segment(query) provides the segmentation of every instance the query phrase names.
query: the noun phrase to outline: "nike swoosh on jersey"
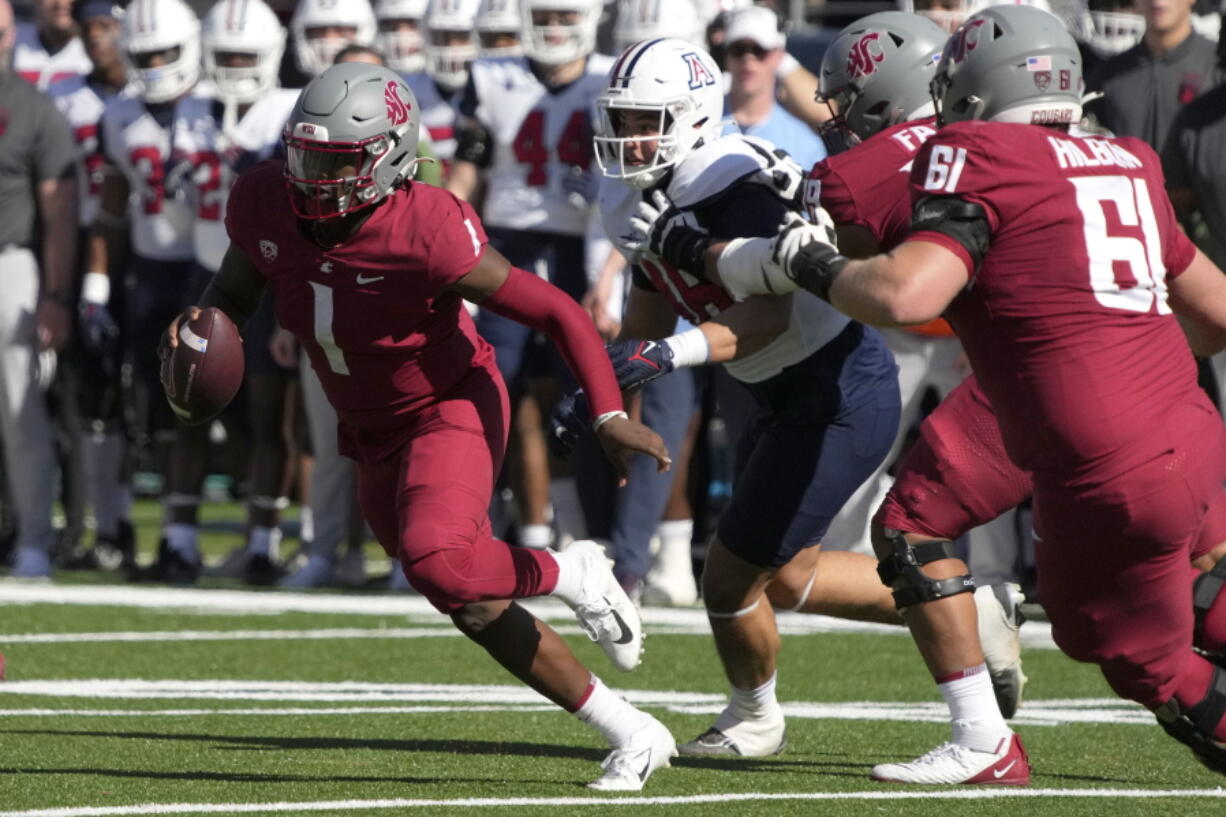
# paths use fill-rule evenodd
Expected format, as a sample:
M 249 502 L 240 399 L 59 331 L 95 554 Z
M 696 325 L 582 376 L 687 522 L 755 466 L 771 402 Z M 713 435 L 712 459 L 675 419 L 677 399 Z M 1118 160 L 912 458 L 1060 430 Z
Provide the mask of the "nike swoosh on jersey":
M 358 284 L 368 284 L 383 280 L 385 276 L 372 276 L 368 277 L 358 273 L 357 280 L 356 278 Z

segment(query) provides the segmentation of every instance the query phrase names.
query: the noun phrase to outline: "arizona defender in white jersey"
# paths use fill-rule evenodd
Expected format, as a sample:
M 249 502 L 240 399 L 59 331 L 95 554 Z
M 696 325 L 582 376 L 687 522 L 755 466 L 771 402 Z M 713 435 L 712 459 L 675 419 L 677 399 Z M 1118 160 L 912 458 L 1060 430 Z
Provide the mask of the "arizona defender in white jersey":
M 629 236 L 639 206 L 666 191 L 690 222 L 712 235 L 772 236 L 790 204 L 775 195 L 769 181 L 782 158 L 768 142 L 736 135 L 720 137 L 723 99 L 720 71 L 706 51 L 678 38 L 636 44 L 619 57 L 598 102 L 596 150 L 604 176 L 624 182 L 624 193 L 605 185 L 600 203 L 609 235 L 637 266 L 619 340 L 607 347 L 623 390 L 635 390 L 678 368 L 723 363 L 754 397 L 756 416 L 739 444 L 734 493 L 710 543 L 703 579 L 703 598 L 731 690 L 731 702 L 709 730 L 678 749 L 685 755 L 763 756 L 782 752 L 786 742 L 784 718 L 774 694 L 778 635 L 769 604 L 783 609 L 901 623 L 871 557 L 854 554 L 823 554 L 819 565 L 818 545 L 836 511 L 888 452 L 900 412 L 896 368 L 879 335 L 811 298 L 746 297 L 690 274 L 690 264 L 669 264 Z M 556 433 L 565 438 L 576 425 L 574 415 L 561 417 Z M 699 326 L 672 335 L 676 315 Z
M 142 395 L 147 429 L 162 445 L 167 464 L 166 533 L 150 578 L 182 583 L 194 581 L 200 566 L 194 527 L 200 485 L 193 472 L 207 455 L 207 432 L 177 424 L 160 392 L 160 365 L 156 353 L 160 324 L 174 316 L 206 277 L 194 264 L 193 232 L 195 213 L 188 174 L 174 172 L 177 165 L 172 138 L 175 128 L 207 129 L 209 110 L 196 86 L 201 64 L 198 20 L 183 0 L 134 0 L 123 19 L 123 42 L 139 94 L 110 100 L 102 116 L 101 138 L 105 159 L 98 217 L 89 239 L 86 282 L 82 298 L 97 310 L 106 309 L 110 270 L 121 271 L 116 260 L 130 249 L 123 269 L 125 284 L 124 342 L 131 360 L 137 392 Z
M 12 56 L 13 70 L 21 77 L 44 92 L 55 82 L 89 74 L 93 67 L 75 27 L 71 5 L 63 0 L 38 0 L 35 10 L 35 22 L 19 24 Z
M 523 0 L 520 6 L 523 56 L 474 61 L 459 109 L 460 122 L 455 161 L 447 187 L 454 193 L 471 201 L 483 189 L 483 219 L 492 244 L 521 268 L 533 269 L 579 301 L 588 289 L 586 239 L 589 223 L 594 219 L 592 151 L 590 141 L 593 105 L 611 61 L 594 53 L 599 0 Z M 495 347 L 500 370 L 514 390 L 522 390 L 530 379 L 533 395 L 523 398 L 546 415 L 556 393 L 554 374 L 567 379 L 566 371 L 521 326 L 491 314 L 480 313 L 477 330 Z M 520 490 L 521 544 L 544 546 L 549 542 L 548 512 L 550 488 L 543 428 L 527 421 L 516 428 L 524 458 L 524 484 Z

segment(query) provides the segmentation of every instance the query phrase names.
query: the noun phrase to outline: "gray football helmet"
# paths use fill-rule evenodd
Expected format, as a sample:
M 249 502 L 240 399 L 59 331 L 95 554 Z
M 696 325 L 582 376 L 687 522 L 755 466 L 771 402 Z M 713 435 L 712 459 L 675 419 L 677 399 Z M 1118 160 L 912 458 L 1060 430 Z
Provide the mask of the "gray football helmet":
M 828 48 L 823 58 L 819 80 L 819 99 L 824 99 L 831 108 L 832 118 L 825 127 L 841 130 L 849 145 L 861 141 L 892 124 L 933 115 L 929 86 L 947 36 L 943 29 L 926 16 L 895 11 L 870 14 L 844 28 Z
M 1076 123 L 1081 119 L 1083 90 L 1082 61 L 1076 41 L 1057 17 L 1030 5 L 1006 5 L 987 8 L 968 18 L 948 39 L 930 89 L 941 124 L 970 120 L 986 120 L 1045 125 Z
M 420 128 L 419 106 L 411 90 L 399 75 L 387 68 L 365 63 L 349 62 L 331 66 L 302 90 L 286 125 L 283 138 L 287 149 L 286 174 L 287 186 L 296 215 L 310 220 L 337 217 L 376 204 L 412 176 Z

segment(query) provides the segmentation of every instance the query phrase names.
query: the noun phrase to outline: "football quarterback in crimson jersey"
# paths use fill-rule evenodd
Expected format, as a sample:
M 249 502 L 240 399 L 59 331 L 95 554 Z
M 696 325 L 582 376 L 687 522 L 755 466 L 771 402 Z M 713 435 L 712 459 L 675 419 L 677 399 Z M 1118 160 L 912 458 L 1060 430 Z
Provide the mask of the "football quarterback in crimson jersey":
M 1153 710 L 1163 728 L 1213 770 L 1226 773 L 1226 669 L 1193 649 L 1220 654 L 1226 643 L 1226 546 L 1226 433 L 1216 409 L 1198 386 L 1190 347 L 1201 355 L 1226 348 L 1226 278 L 1178 229 L 1154 151 L 1138 139 L 1077 136 L 1068 129 L 1081 115 L 1080 56 L 1067 30 L 1052 16 L 1024 5 L 988 8 L 965 21 L 945 47 L 932 90 L 944 127 L 920 150 L 911 173 L 913 219 L 911 235 L 891 255 L 851 262 L 825 241 L 825 233 L 801 225 L 767 242 L 706 249 L 707 271 L 722 280 L 785 290 L 799 285 L 869 323 L 903 326 L 946 314 L 957 331 L 998 418 L 1008 456 L 1034 476 L 1036 554 L 1043 603 L 1058 644 L 1071 658 L 1096 663 L 1116 692 Z M 939 586 L 914 566 L 927 558 L 903 538 L 895 537 L 896 555 L 883 566 L 898 590 Z M 947 765 L 951 752 L 939 750 L 923 766 Z M 1189 561 L 1212 569 L 1190 582 Z
M 668 764 L 676 746 L 666 727 L 614 694 L 581 665 L 556 633 L 512 600 L 551 594 L 573 606 L 582 627 L 624 671 L 640 661 L 642 642 L 638 612 L 615 580 L 599 544 L 579 541 L 561 553 L 515 548 L 493 538 L 487 510 L 508 432 L 508 398 L 489 347 L 477 334 L 463 303 L 465 298 L 550 335 L 592 397 L 596 434 L 622 473 L 635 451 L 655 457 L 663 469 L 670 463 L 659 436 L 625 416 L 617 383 L 595 329 L 579 306 L 533 274 L 512 267 L 488 242 L 472 207 L 439 188 L 410 183 L 420 123 L 410 87 L 391 70 L 361 62 L 332 66 L 303 90 L 285 128 L 286 162 L 264 162 L 239 178 L 232 190 L 225 219 L 231 247 L 197 307 L 219 306 L 241 326 L 253 314 L 266 287 L 275 294 L 278 322 L 298 338 L 338 414 L 341 452 L 358 462 L 360 504 L 379 541 L 401 564 L 410 583 L 514 675 L 600 732 L 614 748 L 593 788 L 637 791 L 652 771 Z M 178 319 L 163 336 L 165 346 L 177 345 Z

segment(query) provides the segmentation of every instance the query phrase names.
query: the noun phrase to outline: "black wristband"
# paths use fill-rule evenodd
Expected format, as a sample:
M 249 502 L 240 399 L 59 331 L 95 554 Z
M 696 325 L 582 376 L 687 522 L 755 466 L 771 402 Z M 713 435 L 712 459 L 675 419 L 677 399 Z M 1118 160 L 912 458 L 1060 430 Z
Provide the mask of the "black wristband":
M 830 302 L 830 290 L 834 282 L 849 262 L 848 258 L 840 254 L 830 245 L 815 241 L 806 245 L 797 252 L 791 263 L 790 273 L 799 286 L 826 301 Z
M 676 257 L 667 260 L 679 269 L 685 270 L 701 276 L 705 267 L 705 255 L 712 242 L 711 236 L 695 231 L 688 230 L 673 243 L 670 254 Z

